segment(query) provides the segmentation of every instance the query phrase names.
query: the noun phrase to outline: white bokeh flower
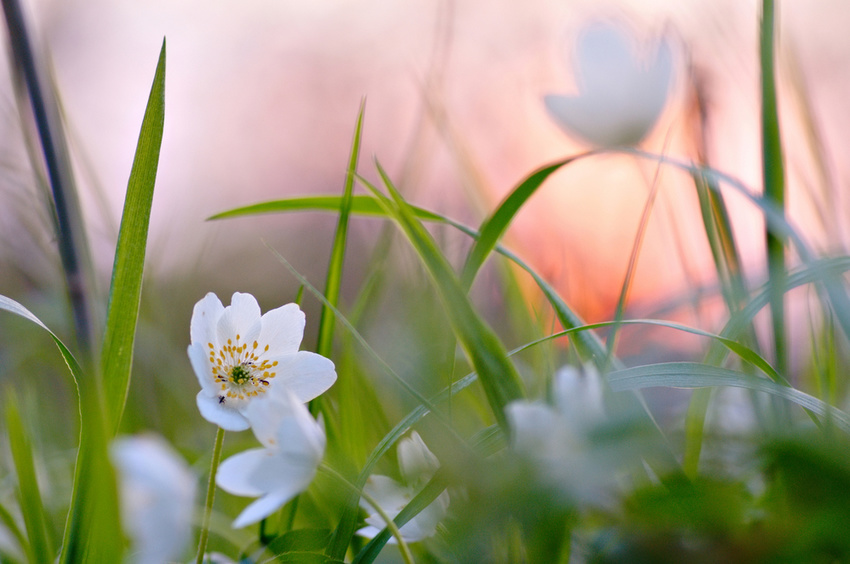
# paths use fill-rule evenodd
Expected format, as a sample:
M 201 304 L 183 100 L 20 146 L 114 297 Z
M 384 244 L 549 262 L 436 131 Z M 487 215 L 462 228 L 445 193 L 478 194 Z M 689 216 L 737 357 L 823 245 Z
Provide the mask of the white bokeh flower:
M 139 564 L 157 564 L 177 560 L 182 556 L 191 536 L 197 481 L 186 462 L 162 439 L 153 435 L 140 435 L 115 439 L 110 446 L 110 457 L 117 473 L 122 521 L 125 531 L 131 540 L 131 551 L 129 561 Z
M 302 402 L 313 399 L 328 389 L 336 380 L 334 365 L 329 359 L 314 353 L 298 350 L 303 336 L 305 317 L 297 304 L 291 303 L 262 314 L 255 297 L 246 293 L 234 293 L 230 305 L 225 308 L 214 293 L 209 293 L 194 306 L 190 329 L 191 341 L 188 351 L 191 362 L 202 388 L 197 397 L 197 405 L 203 417 L 226 430 L 239 431 L 247 429 L 250 425 L 244 411 L 254 398 L 264 395 L 276 395 L 286 389 Z
M 589 441 L 589 433 L 605 420 L 602 378 L 594 366 L 588 364 L 581 370 L 567 365 L 555 374 L 552 386 L 552 405 L 541 401 L 519 400 L 510 403 L 505 409 L 511 432 L 511 449 L 532 465 L 542 483 L 561 492 L 574 502 L 596 504 L 604 502 L 614 479 L 614 470 L 597 456 Z
M 545 107 L 561 128 L 571 135 L 576 135 L 592 145 L 603 147 L 630 146 L 638 144 L 652 128 L 663 110 L 673 77 L 673 58 L 671 46 L 667 40 L 661 40 L 646 63 L 636 55 L 631 37 L 621 28 L 610 24 L 594 24 L 584 29 L 579 38 L 574 59 L 578 96 L 548 95 L 544 98 Z
M 267 517 L 309 486 L 324 455 L 326 438 L 323 426 L 312 417 L 304 404 L 291 393 L 285 391 L 281 394 L 263 396 L 253 400 L 245 414 L 256 437 L 265 448 L 251 449 L 230 457 L 221 463 L 216 478 L 217 485 L 225 491 L 234 495 L 256 497 L 260 498 L 248 505 L 233 523 L 233 528 L 241 528 Z
M 382 475 L 371 475 L 364 487 L 364 493 L 377 503 L 390 519 L 394 519 L 432 477 L 439 467 L 439 462 L 435 455 L 429 450 L 418 434 L 414 430 L 409 438 L 401 440 L 398 445 L 398 461 L 404 484 Z M 444 490 L 434 501 L 399 529 L 402 538 L 408 542 L 416 542 L 434 535 L 438 524 L 447 514 L 449 502 L 449 494 Z M 371 514 L 365 519 L 367 526 L 358 530 L 357 534 L 371 539 L 386 527 L 386 522 L 365 499 L 361 497 L 360 506 Z M 389 543 L 396 543 L 396 538 L 390 538 Z

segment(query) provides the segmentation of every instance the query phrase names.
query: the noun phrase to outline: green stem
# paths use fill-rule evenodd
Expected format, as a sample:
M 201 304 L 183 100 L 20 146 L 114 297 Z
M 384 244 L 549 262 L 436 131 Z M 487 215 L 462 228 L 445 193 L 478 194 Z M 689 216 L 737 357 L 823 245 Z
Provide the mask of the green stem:
M 209 533 L 209 528 L 213 503 L 215 495 L 216 486 L 215 481 L 218 466 L 220 461 L 224 435 L 224 429 L 219 427 L 216 435 L 211 465 L 202 526 L 200 533 L 196 564 L 203 564 Z
M 761 92 L 762 166 L 765 200 L 774 206 L 780 213 L 784 213 L 785 199 L 785 189 L 784 168 L 778 114 L 775 69 L 775 12 L 773 0 L 763 0 L 760 39 Z M 784 299 L 785 255 L 784 238 L 771 232 L 766 227 L 766 237 L 768 272 L 773 290 L 770 304 L 773 329 L 774 345 L 777 370 L 783 374 L 786 370 L 786 349 Z
M 402 558 L 405 564 L 414 564 L 413 556 L 407 544 L 404 540 L 398 528 L 393 519 L 380 506 L 374 499 L 332 468 L 323 463 L 319 469 L 359 494 L 380 516 L 386 524 L 387 528 L 398 544 Z

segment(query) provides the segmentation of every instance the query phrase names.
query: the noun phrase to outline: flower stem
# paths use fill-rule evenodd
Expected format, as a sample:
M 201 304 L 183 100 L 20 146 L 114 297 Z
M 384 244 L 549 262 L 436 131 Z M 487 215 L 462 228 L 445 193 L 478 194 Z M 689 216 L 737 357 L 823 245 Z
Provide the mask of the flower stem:
M 408 546 L 394 521 L 372 497 L 367 494 L 346 478 L 330 467 L 323 463 L 318 468 L 327 474 L 358 493 L 368 504 L 374 508 L 386 524 L 387 528 L 398 544 L 402 558 L 405 564 L 414 564 L 413 556 Z
M 215 495 L 216 486 L 215 481 L 218 466 L 220 461 L 224 435 L 224 429 L 219 427 L 216 436 L 215 440 L 210 472 L 202 525 L 199 538 L 198 550 L 196 564 L 202 564 L 204 559 L 209 533 L 209 528 L 213 503 Z

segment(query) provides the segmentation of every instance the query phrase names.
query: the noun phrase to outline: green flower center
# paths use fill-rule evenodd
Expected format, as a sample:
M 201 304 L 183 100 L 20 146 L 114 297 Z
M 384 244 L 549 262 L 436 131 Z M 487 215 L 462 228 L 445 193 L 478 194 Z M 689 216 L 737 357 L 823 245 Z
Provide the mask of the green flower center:
M 230 375 L 231 380 L 236 384 L 239 385 L 243 384 L 251 379 L 252 377 L 251 373 L 241 364 L 232 368 Z

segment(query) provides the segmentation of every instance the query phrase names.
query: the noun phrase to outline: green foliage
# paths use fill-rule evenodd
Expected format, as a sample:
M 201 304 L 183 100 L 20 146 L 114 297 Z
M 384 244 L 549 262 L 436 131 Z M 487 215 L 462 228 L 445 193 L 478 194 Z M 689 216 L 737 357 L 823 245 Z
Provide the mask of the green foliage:
M 163 132 L 165 104 L 165 39 L 161 51 L 143 120 L 132 168 L 130 174 L 113 268 L 107 317 L 101 360 L 101 370 L 110 429 L 114 434 L 120 422 L 128 392 L 138 318 L 150 215 Z

